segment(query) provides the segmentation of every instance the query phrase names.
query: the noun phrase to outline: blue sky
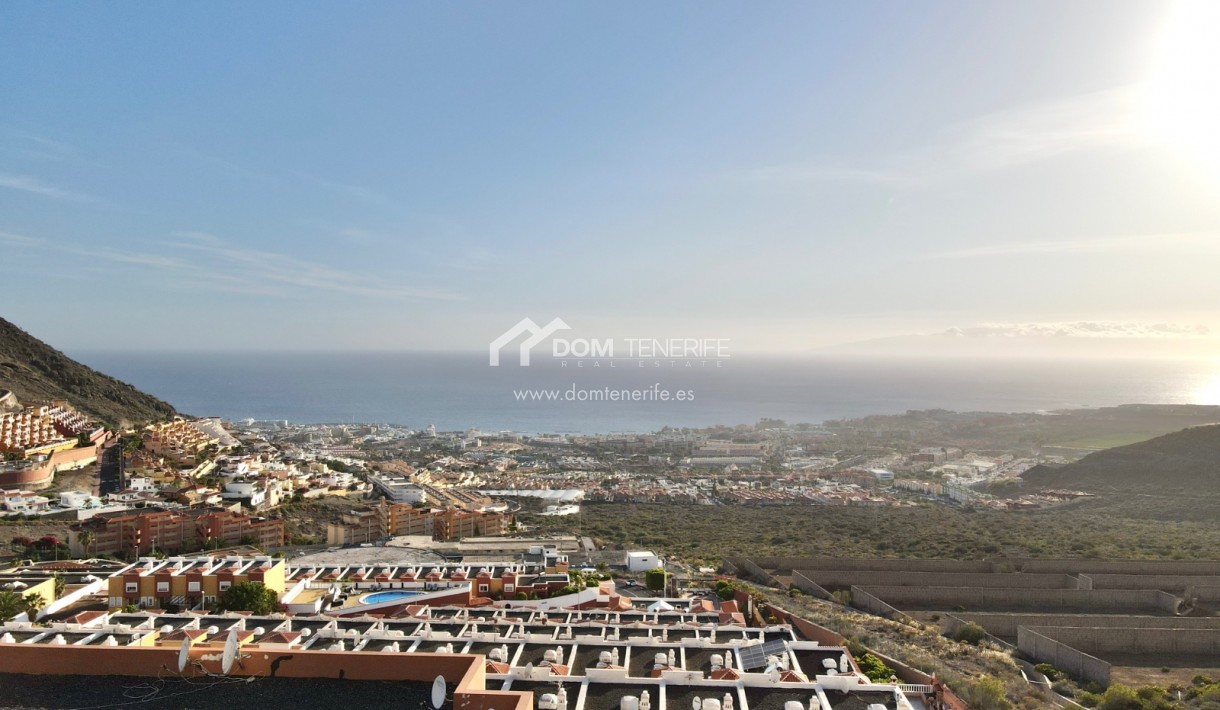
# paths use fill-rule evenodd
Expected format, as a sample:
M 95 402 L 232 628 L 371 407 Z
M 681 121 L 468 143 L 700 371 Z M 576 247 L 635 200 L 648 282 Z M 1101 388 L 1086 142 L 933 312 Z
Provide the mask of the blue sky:
M 479 348 L 522 317 L 561 318 L 586 335 L 729 337 L 742 350 L 800 351 L 857 339 L 976 325 L 1101 320 L 1219 325 L 1220 173 L 1211 118 L 1219 119 L 1207 5 L 1115 2 L 939 3 L 359 3 L 131 3 L 7 3 L 0 8 L 0 248 L 7 318 L 63 348 Z

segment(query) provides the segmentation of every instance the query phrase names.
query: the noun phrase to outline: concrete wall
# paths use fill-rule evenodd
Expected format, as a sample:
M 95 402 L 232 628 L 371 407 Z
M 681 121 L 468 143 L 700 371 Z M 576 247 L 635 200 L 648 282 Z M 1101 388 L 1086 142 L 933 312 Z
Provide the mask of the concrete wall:
M 1200 586 L 1196 587 L 1192 586 L 1184 593 L 1189 595 L 1189 597 L 1201 603 L 1210 605 L 1220 603 L 1220 586 Z
M 1178 602 L 1173 596 L 1154 590 L 1086 590 L 1064 589 L 1016 589 L 965 587 L 930 587 L 870 586 L 865 588 L 853 587 L 853 601 L 857 588 L 900 609 L 950 610 L 959 607 L 973 611 L 1044 611 L 1053 610 L 1110 613 L 1128 611 L 1170 611 L 1169 605 Z
M 1172 592 L 1180 592 L 1191 586 L 1198 587 L 1211 587 L 1220 586 L 1220 576 L 1200 575 L 1168 575 L 1152 574 L 1148 575 L 1134 574 L 1099 574 L 1095 573 L 1088 575 L 1092 581 L 1094 589 L 1157 589 Z
M 1220 617 L 1180 617 L 1094 614 L 1053 614 L 986 612 L 955 612 L 946 616 L 946 628 L 951 633 L 957 630 L 961 623 L 972 622 L 980 624 L 995 636 L 1012 638 L 1017 636 L 1017 626 L 1084 626 L 1107 627 L 1148 628 L 1220 629 Z
M 1028 627 L 1020 627 L 1018 631 L 1018 648 L 1020 652 L 1037 663 L 1048 663 L 1078 679 L 1096 682 L 1104 686 L 1109 684 L 1111 667 L 1109 663 L 1032 630 Z
M 858 587 L 851 587 L 851 600 L 852 606 L 870 613 L 896 620 L 912 620 L 909 616 L 880 598 L 874 592 Z
M 1158 655 L 1162 654 L 1203 655 L 1220 653 L 1220 629 L 1206 629 L 1091 627 L 1058 627 L 1022 627 L 1018 629 L 1018 637 L 1027 630 L 1069 646 L 1081 652 L 1095 655 L 1118 654 Z
M 756 582 L 769 586 L 783 588 L 783 584 L 750 558 L 733 558 L 732 563 L 738 568 L 739 572 Z
M 834 570 L 798 570 L 801 574 L 824 588 L 833 589 L 849 588 L 855 586 L 981 587 L 1053 589 L 1076 588 L 1076 579 L 1066 574 L 1015 574 L 993 573 L 924 572 Z M 794 578 L 798 571 L 794 570 Z
M 1220 576 L 1220 560 L 1112 560 L 1067 558 L 1051 559 L 1019 558 L 994 558 L 986 560 L 927 560 L 772 557 L 752 557 L 754 563 L 766 569 L 787 571 L 794 570 L 863 570 L 886 571 L 976 573 L 987 572 L 1014 572 L 1060 574 L 1095 574 Z
M 797 571 L 793 571 L 792 576 L 793 585 L 808 595 L 829 600 L 833 598 L 830 592 L 818 584 L 807 577 L 803 572 Z
M 1013 571 L 1074 574 L 1081 573 L 1089 574 L 1150 575 L 1192 575 L 1215 576 L 1220 575 L 1220 561 L 1212 560 L 1117 560 L 1013 558 L 993 561 L 1000 566 L 1007 565 Z
M 992 572 L 992 563 L 985 561 L 934 560 L 870 559 L 816 558 L 786 557 L 753 557 L 754 563 L 764 568 L 783 571 L 798 570 L 862 570 L 895 571 L 950 572 Z

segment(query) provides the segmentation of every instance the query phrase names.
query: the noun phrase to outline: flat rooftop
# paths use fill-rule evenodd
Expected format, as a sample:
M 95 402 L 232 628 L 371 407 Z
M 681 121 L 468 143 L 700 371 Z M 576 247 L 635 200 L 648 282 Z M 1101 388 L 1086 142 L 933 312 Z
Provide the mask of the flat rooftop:
M 44 708 L 51 709 L 134 705 L 155 710 L 218 707 L 381 707 L 389 697 L 400 707 L 429 707 L 430 683 L 317 679 L 257 678 L 250 682 L 243 678 L 137 678 L 121 676 L 58 676 L 11 674 L 0 674 L 0 687 L 4 688 L 3 707 L 26 709 Z

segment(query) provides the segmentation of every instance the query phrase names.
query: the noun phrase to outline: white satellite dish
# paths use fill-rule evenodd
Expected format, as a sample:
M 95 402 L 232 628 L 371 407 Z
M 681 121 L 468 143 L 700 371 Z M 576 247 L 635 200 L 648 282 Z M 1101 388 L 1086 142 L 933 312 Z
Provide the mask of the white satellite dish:
M 447 686 L 444 676 L 437 676 L 432 684 L 431 699 L 431 704 L 436 710 L 440 710 L 443 706 L 446 698 Z
M 236 659 L 238 651 L 238 642 L 236 629 L 231 629 L 223 651 L 221 667 L 222 674 L 227 675 L 229 674 Z
M 189 661 L 189 653 L 191 646 L 190 638 L 183 638 L 178 656 L 178 670 L 181 674 L 185 669 Z

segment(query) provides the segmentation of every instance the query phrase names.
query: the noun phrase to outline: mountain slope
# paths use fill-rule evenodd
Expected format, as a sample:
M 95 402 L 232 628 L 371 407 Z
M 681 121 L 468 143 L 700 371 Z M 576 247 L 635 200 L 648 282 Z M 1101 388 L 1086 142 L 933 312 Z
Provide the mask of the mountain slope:
M 1076 489 L 1095 493 L 1152 494 L 1163 496 L 1214 496 L 1220 493 L 1220 425 L 1205 425 L 1186 429 L 1145 441 L 1093 453 L 1074 463 L 1058 467 L 1036 466 L 1022 475 L 1027 487 Z
M 138 390 L 130 385 L 96 371 L 70 358 L 0 317 L 0 390 L 10 390 L 24 403 L 58 399 L 66 400 L 79 410 L 105 423 L 117 426 L 140 423 L 170 417 L 177 413 L 170 404 Z

